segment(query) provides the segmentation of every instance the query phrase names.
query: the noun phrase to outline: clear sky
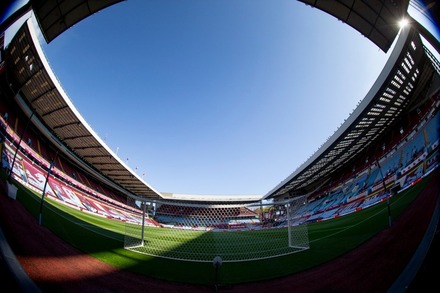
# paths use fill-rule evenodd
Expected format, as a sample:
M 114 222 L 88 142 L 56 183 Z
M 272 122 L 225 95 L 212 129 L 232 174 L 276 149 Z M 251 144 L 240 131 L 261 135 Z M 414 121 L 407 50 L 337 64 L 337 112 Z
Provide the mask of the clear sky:
M 92 127 L 114 152 L 155 189 L 162 192 L 197 194 L 265 194 L 287 177 L 320 147 L 340 126 L 370 89 L 384 65 L 388 56 L 354 29 L 321 11 L 294 0 L 151 0 L 128 0 L 107 8 L 77 24 L 43 48 L 51 66 L 73 103 Z

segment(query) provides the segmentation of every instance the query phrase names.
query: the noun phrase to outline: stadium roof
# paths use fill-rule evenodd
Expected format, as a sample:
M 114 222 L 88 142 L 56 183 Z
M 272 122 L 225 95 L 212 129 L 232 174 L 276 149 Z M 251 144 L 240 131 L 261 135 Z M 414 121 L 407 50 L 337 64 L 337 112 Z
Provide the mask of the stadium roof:
M 47 62 L 38 41 L 37 36 L 31 25 L 31 21 L 27 21 L 17 33 L 8 47 L 8 54 L 6 58 L 12 61 L 7 64 L 9 81 L 13 90 L 16 94 L 15 99 L 27 115 L 32 118 L 35 124 L 49 140 L 60 146 L 60 150 L 73 160 L 77 156 L 89 165 L 87 166 L 82 165 L 98 178 L 111 186 L 115 187 L 115 182 L 125 189 L 122 193 L 151 198 L 160 198 L 159 193 L 152 188 L 118 158 L 106 144 L 101 140 L 76 109 L 62 88 Z M 109 182 L 108 178 L 114 181 Z M 77 164 L 82 164 L 76 160 Z
M 60 145 L 60 149 L 73 159 L 77 156 L 85 167 L 98 178 L 126 194 L 154 199 L 161 198 L 161 194 L 156 191 L 119 159 L 105 144 L 81 116 L 62 89 L 44 57 L 35 34 L 24 25 L 8 48 L 14 64 L 8 68 L 13 88 L 18 94 L 16 100 L 28 116 L 33 115 L 33 120 L 44 132 L 50 140 Z M 432 66 L 423 68 L 424 55 L 420 38 L 413 30 L 405 30 L 401 35 L 388 62 L 378 79 L 360 105 L 325 144 L 310 158 L 292 174 L 263 197 L 266 198 L 278 197 L 290 193 L 298 194 L 308 192 L 323 178 L 337 171 L 347 162 L 369 148 L 380 135 L 389 130 L 401 114 L 412 103 L 417 91 L 429 80 L 425 77 L 433 73 Z M 327 12 L 361 32 L 384 51 L 388 50 L 399 32 L 395 22 L 406 13 L 409 1 L 394 1 L 390 0 L 376 1 L 332 1 L 333 5 L 328 6 L 326 1 L 300 1 Z M 120 1 L 34 1 L 30 0 L 42 32 L 48 43 L 71 26 L 95 12 Z M 411 40 L 416 44 L 417 50 L 411 53 L 411 61 L 405 54 L 411 51 Z M 414 66 L 408 73 L 403 66 L 406 61 L 420 66 Z M 418 83 L 410 82 L 411 78 L 416 78 Z M 173 198 L 186 197 L 173 194 Z M 396 82 L 400 84 L 398 89 L 394 88 Z M 402 73 L 405 78 L 401 84 L 402 77 Z M 210 196 L 205 196 L 208 201 Z
M 229 202 L 227 203 L 236 202 L 241 202 L 239 203 L 248 202 L 254 202 L 259 201 L 262 197 L 262 195 L 222 195 L 215 195 L 211 194 L 207 195 L 199 194 L 189 194 L 167 193 L 163 192 L 161 194 L 164 199 L 171 200 L 183 201 L 196 202 Z
M 337 0 L 333 1 L 323 0 L 299 0 L 299 1 L 328 13 L 354 28 L 373 42 L 382 50 L 387 52 L 395 39 L 399 30 L 397 23 L 407 14 L 409 0 L 378 0 L 374 1 L 356 0 Z M 73 25 L 85 18 L 105 8 L 122 1 L 123 0 L 102 0 L 98 1 L 88 0 L 29 0 L 44 37 L 48 43 Z
M 336 0 L 332 1 L 324 0 L 299 0 L 299 1 L 328 13 L 354 28 L 385 52 L 389 50 L 399 31 L 398 23 L 404 17 L 406 17 L 409 3 L 409 0 L 377 0 L 373 1 L 365 0 Z
M 0 24 L 0 31 L 4 31 L 16 21 L 27 13 L 32 10 L 39 25 L 41 31 L 47 43 L 49 43 L 58 36 L 71 27 L 80 21 L 95 13 L 116 3 L 122 2 L 122 0 L 35 0 L 24 0 L 20 2 L 18 7 L 14 6 L 20 1 L 12 0 L 2 0 L 0 7 L 0 11 L 5 11 L 12 7 L 14 9 L 10 15 Z
M 376 81 L 365 97 L 351 115 L 321 147 L 317 152 L 313 155 L 301 166 L 272 190 L 266 194 L 264 198 L 278 198 L 288 195 L 293 196 L 310 193 L 328 178 L 343 168 L 361 154 L 368 155 L 369 148 L 377 144 L 379 140 L 387 133 L 399 131 L 398 124 L 403 115 L 414 109 L 426 99 L 426 93 L 430 86 L 433 74 L 439 75 L 438 69 L 434 69 L 432 62 L 425 53 L 425 49 L 418 33 L 410 27 L 402 30 L 399 38 L 384 68 Z M 433 91 L 438 91 L 439 84 L 435 84 Z
M 123 0 L 42 0 L 30 0 L 32 8 L 38 22 L 43 35 L 47 43 L 51 42 L 55 38 L 66 30 L 87 17 L 105 8 L 122 1 Z

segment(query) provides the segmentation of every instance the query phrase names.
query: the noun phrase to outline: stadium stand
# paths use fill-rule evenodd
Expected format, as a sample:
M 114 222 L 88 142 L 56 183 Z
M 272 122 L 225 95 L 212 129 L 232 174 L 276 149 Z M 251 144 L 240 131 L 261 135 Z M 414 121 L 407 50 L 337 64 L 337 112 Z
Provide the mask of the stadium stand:
M 412 28 L 402 31 L 388 62 L 375 84 L 356 110 L 316 153 L 277 186 L 258 200 L 274 203 L 267 213 L 245 207 L 194 207 L 201 203 L 221 205 L 226 203 L 204 199 L 194 202 L 182 199 L 168 200 L 134 173 L 100 140 L 70 103 L 53 75 L 34 35 L 30 22 L 25 22 L 9 45 L 2 49 L 2 63 L 0 77 L 0 117 L 2 149 L 2 169 L 22 185 L 40 194 L 45 190 L 47 177 L 47 196 L 82 211 L 96 214 L 113 219 L 156 227 L 227 230 L 271 229 L 293 225 L 323 221 L 359 211 L 381 202 L 414 184 L 437 168 L 439 163 L 440 88 L 439 65 L 423 44 L 418 31 Z M 362 25 L 357 18 L 340 14 L 340 10 L 326 6 L 325 1 L 301 1 L 334 15 L 364 34 L 384 51 L 388 50 L 398 33 L 397 29 L 381 31 L 389 11 L 392 16 L 403 16 L 408 8 L 408 1 L 403 1 L 393 9 L 383 4 L 376 22 L 363 15 L 364 7 L 354 5 L 349 13 L 363 17 L 368 25 Z M 94 12 L 120 1 L 103 1 L 100 5 L 88 0 L 78 11 L 70 10 L 63 16 L 75 14 L 73 22 L 64 24 L 48 12 L 47 7 L 56 7 L 56 1 L 31 1 L 18 11 L 19 15 L 33 8 L 48 43 L 73 24 Z M 283 202 L 304 195 L 306 203 L 288 218 Z M 155 203 L 142 224 L 142 211 L 140 202 Z M 227 204 L 245 204 L 250 200 L 230 199 Z M 127 198 L 135 198 L 138 202 L 128 202 Z M 344 1 L 336 1 L 338 5 L 345 6 Z M 53 109 L 52 104 L 63 105 Z M 221 216 L 214 219 L 213 214 Z

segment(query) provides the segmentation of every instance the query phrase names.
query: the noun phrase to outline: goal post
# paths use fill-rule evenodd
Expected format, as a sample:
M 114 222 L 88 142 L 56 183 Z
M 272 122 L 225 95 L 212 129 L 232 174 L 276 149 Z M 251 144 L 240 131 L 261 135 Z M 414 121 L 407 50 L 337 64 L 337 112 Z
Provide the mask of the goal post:
M 303 250 L 310 248 L 310 244 L 308 234 L 308 228 L 305 215 L 306 211 L 302 208 L 306 206 L 305 201 L 305 197 L 301 197 L 291 200 L 287 204 L 288 233 L 288 237 L 289 247 L 294 249 Z
M 307 225 L 303 224 L 299 225 L 297 210 L 300 206 L 293 201 L 278 203 L 261 202 L 245 203 L 191 203 L 187 202 L 157 201 L 143 202 L 128 197 L 127 205 L 138 208 L 138 213 L 130 220 L 126 221 L 124 248 L 148 255 L 166 258 L 189 261 L 206 262 L 212 262 L 213 257 L 220 256 L 224 262 L 231 262 L 255 260 L 285 255 L 308 249 L 308 240 Z

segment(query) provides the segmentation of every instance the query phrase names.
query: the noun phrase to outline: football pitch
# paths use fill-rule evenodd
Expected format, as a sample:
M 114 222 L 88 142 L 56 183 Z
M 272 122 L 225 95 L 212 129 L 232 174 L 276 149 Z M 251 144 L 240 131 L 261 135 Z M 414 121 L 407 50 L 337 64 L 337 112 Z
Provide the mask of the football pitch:
M 213 251 L 226 249 L 232 253 L 242 255 L 253 253 L 255 243 L 267 243 L 267 251 L 275 247 L 283 247 L 289 252 L 287 228 L 272 229 L 269 233 L 266 229 L 264 236 L 258 231 L 213 232 L 184 230 L 180 232 L 178 237 L 168 228 L 145 227 L 145 245 L 153 245 L 161 248 L 156 253 L 159 257 L 124 249 L 124 240 L 126 232 L 126 223 L 82 212 L 46 198 L 43 209 L 42 224 L 65 241 L 82 251 L 118 268 L 160 279 L 179 282 L 210 285 L 214 280 L 214 270 L 211 256 Z M 389 223 L 389 216 L 386 201 L 352 214 L 321 222 L 307 224 L 310 249 L 277 257 L 265 258 L 252 261 L 223 262 L 218 277 L 222 283 L 233 284 L 263 280 L 294 274 L 323 264 L 355 248 L 387 227 Z M 393 221 L 407 208 L 429 181 L 426 177 L 423 181 L 391 198 L 390 203 L 391 216 Z M 16 197 L 37 220 L 41 197 L 20 186 Z M 208 254 L 206 261 L 190 261 L 174 260 L 169 257 L 184 254 Z M 195 243 L 211 248 L 212 251 L 192 251 Z
M 133 247 L 132 250 L 152 255 L 156 255 L 167 258 L 189 261 L 195 261 L 212 262 L 216 256 L 220 256 L 224 262 L 247 261 L 294 253 L 304 249 L 302 248 L 292 248 L 288 246 L 288 233 L 286 228 L 257 230 L 231 231 L 216 231 L 202 232 L 183 230 L 185 231 L 174 231 L 171 229 L 164 229 L 150 228 L 145 231 L 146 237 L 144 245 L 140 247 Z

